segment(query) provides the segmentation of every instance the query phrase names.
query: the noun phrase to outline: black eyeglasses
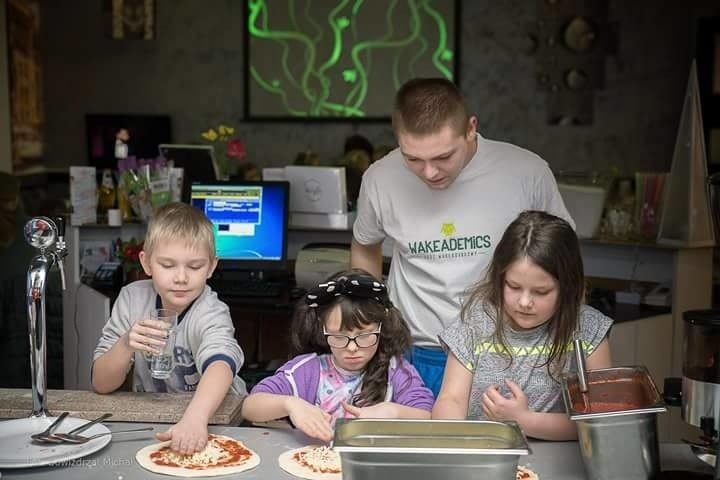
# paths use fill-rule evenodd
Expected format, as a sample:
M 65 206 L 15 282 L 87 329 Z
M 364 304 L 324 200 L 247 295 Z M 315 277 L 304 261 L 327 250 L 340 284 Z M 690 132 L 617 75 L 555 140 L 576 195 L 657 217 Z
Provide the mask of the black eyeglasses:
M 355 342 L 358 348 L 368 348 L 377 345 L 381 331 L 381 325 L 379 325 L 377 331 L 364 333 L 354 336 L 349 336 L 337 333 L 328 333 L 323 326 L 323 334 L 325 335 L 328 345 L 334 348 L 345 348 L 349 345 L 351 341 Z

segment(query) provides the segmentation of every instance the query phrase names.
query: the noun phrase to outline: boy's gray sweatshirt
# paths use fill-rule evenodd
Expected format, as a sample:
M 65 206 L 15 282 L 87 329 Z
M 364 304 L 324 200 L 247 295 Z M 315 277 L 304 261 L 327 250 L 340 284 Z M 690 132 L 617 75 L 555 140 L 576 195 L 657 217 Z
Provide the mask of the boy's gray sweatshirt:
M 234 393 L 246 394 L 245 382 L 237 375 L 244 361 L 244 355 L 234 335 L 234 328 L 227 305 L 219 300 L 215 292 L 206 285 L 203 292 L 179 317 L 174 350 L 174 364 L 172 376 L 165 380 L 153 379 L 150 374 L 149 363 L 139 351 L 135 353 L 131 362 L 134 366 L 133 390 L 148 392 L 168 392 L 183 393 L 195 391 L 202 374 L 211 363 L 218 360 L 227 362 L 235 375 L 231 389 Z M 101 336 L 94 352 L 93 361 L 109 350 L 131 327 L 139 319 L 149 319 L 153 309 L 158 308 L 159 297 L 154 288 L 151 280 L 141 280 L 123 287 L 113 306 L 111 316 L 104 327 Z

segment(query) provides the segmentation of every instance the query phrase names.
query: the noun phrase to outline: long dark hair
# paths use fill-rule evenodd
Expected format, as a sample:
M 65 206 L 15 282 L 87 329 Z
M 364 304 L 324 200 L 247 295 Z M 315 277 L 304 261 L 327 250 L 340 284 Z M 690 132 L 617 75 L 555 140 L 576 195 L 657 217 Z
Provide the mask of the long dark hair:
M 513 359 L 504 331 L 505 318 L 504 289 L 506 272 L 514 262 L 527 258 L 554 278 L 558 286 L 558 294 L 554 313 L 548 321 L 548 332 L 551 342 L 547 358 L 541 365 L 546 367 L 551 377 L 556 378 L 555 372 L 560 372 L 564 366 L 566 350 L 576 331 L 579 310 L 584 301 L 585 292 L 583 263 L 577 236 L 571 226 L 563 219 L 542 211 L 525 211 L 520 214 L 507 228 L 496 248 L 485 279 L 472 290 L 461 312 L 461 317 L 465 322 L 478 305 L 496 321 L 493 337 L 508 357 L 511 366 Z
M 311 300 L 314 290 L 310 290 L 306 296 L 298 302 L 293 316 L 291 332 L 291 347 L 295 355 L 309 353 L 325 354 L 332 352 L 323 333 L 323 329 L 328 313 L 339 304 L 341 315 L 341 330 L 361 329 L 373 323 L 382 323 L 377 351 L 366 367 L 361 392 L 351 401 L 358 406 L 369 406 L 382 402 L 386 394 L 390 361 L 394 357 L 400 359 L 411 345 L 411 336 L 407 325 L 398 309 L 393 306 L 388 297 L 384 285 L 367 272 L 359 268 L 334 274 L 328 278 L 327 282 L 335 282 L 340 286 L 359 281 L 364 284 L 379 284 L 377 295 L 363 295 L 345 290 L 336 295 L 320 299 L 321 301 Z

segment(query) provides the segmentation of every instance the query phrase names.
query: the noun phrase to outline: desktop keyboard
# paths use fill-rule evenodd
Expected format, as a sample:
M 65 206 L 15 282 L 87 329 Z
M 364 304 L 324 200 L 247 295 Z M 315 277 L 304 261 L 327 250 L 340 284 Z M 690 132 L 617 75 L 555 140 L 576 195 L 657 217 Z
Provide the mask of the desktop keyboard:
M 216 290 L 219 296 L 242 297 L 262 297 L 266 298 L 279 297 L 285 288 L 285 284 L 280 282 L 276 282 L 253 280 L 243 280 L 230 282 L 224 281 L 216 283 L 211 286 Z

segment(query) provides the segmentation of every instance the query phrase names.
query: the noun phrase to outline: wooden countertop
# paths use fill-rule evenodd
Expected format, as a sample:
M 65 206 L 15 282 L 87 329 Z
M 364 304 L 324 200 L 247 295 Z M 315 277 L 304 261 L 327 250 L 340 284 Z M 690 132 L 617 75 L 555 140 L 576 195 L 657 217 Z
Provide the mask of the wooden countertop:
M 68 410 L 73 417 L 93 419 L 107 412 L 114 414 L 108 421 L 148 422 L 161 423 L 175 423 L 179 421 L 191 399 L 193 394 L 117 392 L 105 395 L 97 394 L 89 391 L 71 390 L 48 390 L 48 409 L 55 415 Z M 32 394 L 30 389 L 18 389 L 0 388 L 0 418 L 19 418 L 29 416 L 32 409 Z M 228 394 L 212 418 L 209 424 L 226 425 L 238 425 L 241 420 L 241 408 L 243 396 Z

